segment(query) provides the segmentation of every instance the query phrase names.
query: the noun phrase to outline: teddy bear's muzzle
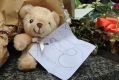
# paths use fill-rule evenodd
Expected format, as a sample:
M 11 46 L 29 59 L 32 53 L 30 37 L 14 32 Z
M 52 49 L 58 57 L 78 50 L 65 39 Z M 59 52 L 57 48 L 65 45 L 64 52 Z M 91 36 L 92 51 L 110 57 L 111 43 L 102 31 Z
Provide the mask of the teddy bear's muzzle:
M 41 23 L 37 23 L 37 25 L 39 29 L 42 28 L 43 24 Z

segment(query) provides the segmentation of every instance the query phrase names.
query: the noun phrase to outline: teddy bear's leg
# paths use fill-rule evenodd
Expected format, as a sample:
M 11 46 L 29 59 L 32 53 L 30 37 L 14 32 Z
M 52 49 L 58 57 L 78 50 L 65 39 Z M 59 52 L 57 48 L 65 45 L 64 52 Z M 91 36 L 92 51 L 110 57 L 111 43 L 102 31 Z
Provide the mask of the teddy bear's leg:
M 35 69 L 37 65 L 37 63 L 35 59 L 27 52 L 23 52 L 20 58 L 19 57 L 18 65 L 18 69 L 21 70 L 25 71 Z
M 9 56 L 9 51 L 8 53 L 7 47 L 5 47 L 1 46 L 0 49 L 0 67 L 2 67 L 2 66 L 7 60 Z

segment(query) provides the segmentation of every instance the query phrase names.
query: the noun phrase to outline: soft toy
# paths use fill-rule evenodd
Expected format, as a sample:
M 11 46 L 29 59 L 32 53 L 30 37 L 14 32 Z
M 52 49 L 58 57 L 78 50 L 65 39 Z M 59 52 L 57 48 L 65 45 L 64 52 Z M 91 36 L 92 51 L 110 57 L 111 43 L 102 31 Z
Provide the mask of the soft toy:
M 34 6 L 30 5 L 26 4 L 28 5 L 23 6 L 20 11 L 19 13 L 21 18 L 23 19 L 22 22 L 23 20 L 23 25 L 25 33 L 19 34 L 15 36 L 14 41 L 14 46 L 16 49 L 17 50 L 22 51 L 22 54 L 20 58 L 19 57 L 18 65 L 18 69 L 21 70 L 28 70 L 35 69 L 37 64 L 36 60 L 30 55 L 28 51 L 31 43 L 34 42 L 40 41 L 41 40 L 46 36 L 52 32 L 53 30 L 57 28 L 60 21 L 59 15 L 55 12 L 43 7 L 38 6 Z
M 8 44 L 13 37 L 13 35 L 16 31 L 17 33 L 16 26 L 10 25 L 5 25 L 5 20 L 2 13 L 0 13 L 0 67 L 6 62 L 9 56 L 9 53 L 7 48 Z

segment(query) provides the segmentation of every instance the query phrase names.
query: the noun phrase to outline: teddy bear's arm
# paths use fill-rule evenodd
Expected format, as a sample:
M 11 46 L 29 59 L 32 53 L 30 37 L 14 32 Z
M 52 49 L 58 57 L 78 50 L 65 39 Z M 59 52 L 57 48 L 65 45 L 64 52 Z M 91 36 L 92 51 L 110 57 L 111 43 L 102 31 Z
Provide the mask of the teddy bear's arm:
M 21 34 L 19 34 L 15 36 L 14 41 L 14 47 L 17 49 L 15 50 L 21 51 L 25 49 L 32 41 L 32 37 L 28 35 L 25 33 Z

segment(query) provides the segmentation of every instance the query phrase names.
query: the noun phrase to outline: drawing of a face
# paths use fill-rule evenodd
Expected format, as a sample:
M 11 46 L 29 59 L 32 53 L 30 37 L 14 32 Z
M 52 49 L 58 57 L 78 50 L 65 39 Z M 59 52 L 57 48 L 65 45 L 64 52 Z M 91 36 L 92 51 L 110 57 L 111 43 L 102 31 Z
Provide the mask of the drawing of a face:
M 60 44 L 56 45 L 56 44 L 52 46 L 50 46 L 52 52 L 52 49 L 54 53 L 55 50 L 59 51 L 55 53 L 57 54 L 52 53 L 50 52 L 49 54 L 49 50 L 47 53 L 43 54 L 46 58 L 47 57 L 48 60 L 54 63 L 56 63 L 62 67 L 63 68 L 73 68 L 78 65 L 76 64 L 78 63 L 83 60 L 80 59 L 80 61 L 79 60 L 79 56 L 83 56 L 81 55 L 83 54 L 82 47 L 79 48 L 81 49 L 74 48 L 78 45 L 70 45 L 72 44 L 69 45 L 70 41 L 64 41 L 64 43 L 60 42 L 57 42 Z M 55 39 L 54 38 L 50 39 L 51 43 L 52 41 L 55 42 Z M 55 55 L 54 58 L 50 58 L 53 56 L 47 56 L 49 55 Z M 79 50 L 81 53 L 80 55 L 78 52 Z M 83 46 L 81 45 L 79 45 L 79 46 Z
M 74 47 L 71 48 L 64 51 L 63 49 L 61 50 L 61 47 L 60 50 L 63 53 L 60 55 L 58 61 L 61 66 L 65 68 L 73 68 L 76 67 L 77 65 L 80 65 L 76 63 L 79 63 L 82 62 L 84 57 L 82 57 L 86 53 L 84 52 L 84 48 L 86 48 L 87 46 L 83 46 L 84 44 L 79 44 L 74 46 Z M 80 48 L 76 48 L 76 46 L 79 46 Z M 78 53 L 80 51 L 80 54 Z M 80 59 L 79 59 L 79 56 L 80 56 Z M 63 51 L 62 50 L 63 50 Z
M 78 59 L 80 55 L 81 57 L 81 54 L 78 54 L 77 49 L 73 50 L 74 49 L 69 49 L 71 50 L 66 50 L 66 53 L 62 54 L 59 58 L 59 63 L 62 67 L 67 68 L 74 68 L 77 64 L 79 62 Z M 74 60 L 75 58 L 75 62 Z M 83 53 L 82 52 L 82 54 L 83 54 Z

